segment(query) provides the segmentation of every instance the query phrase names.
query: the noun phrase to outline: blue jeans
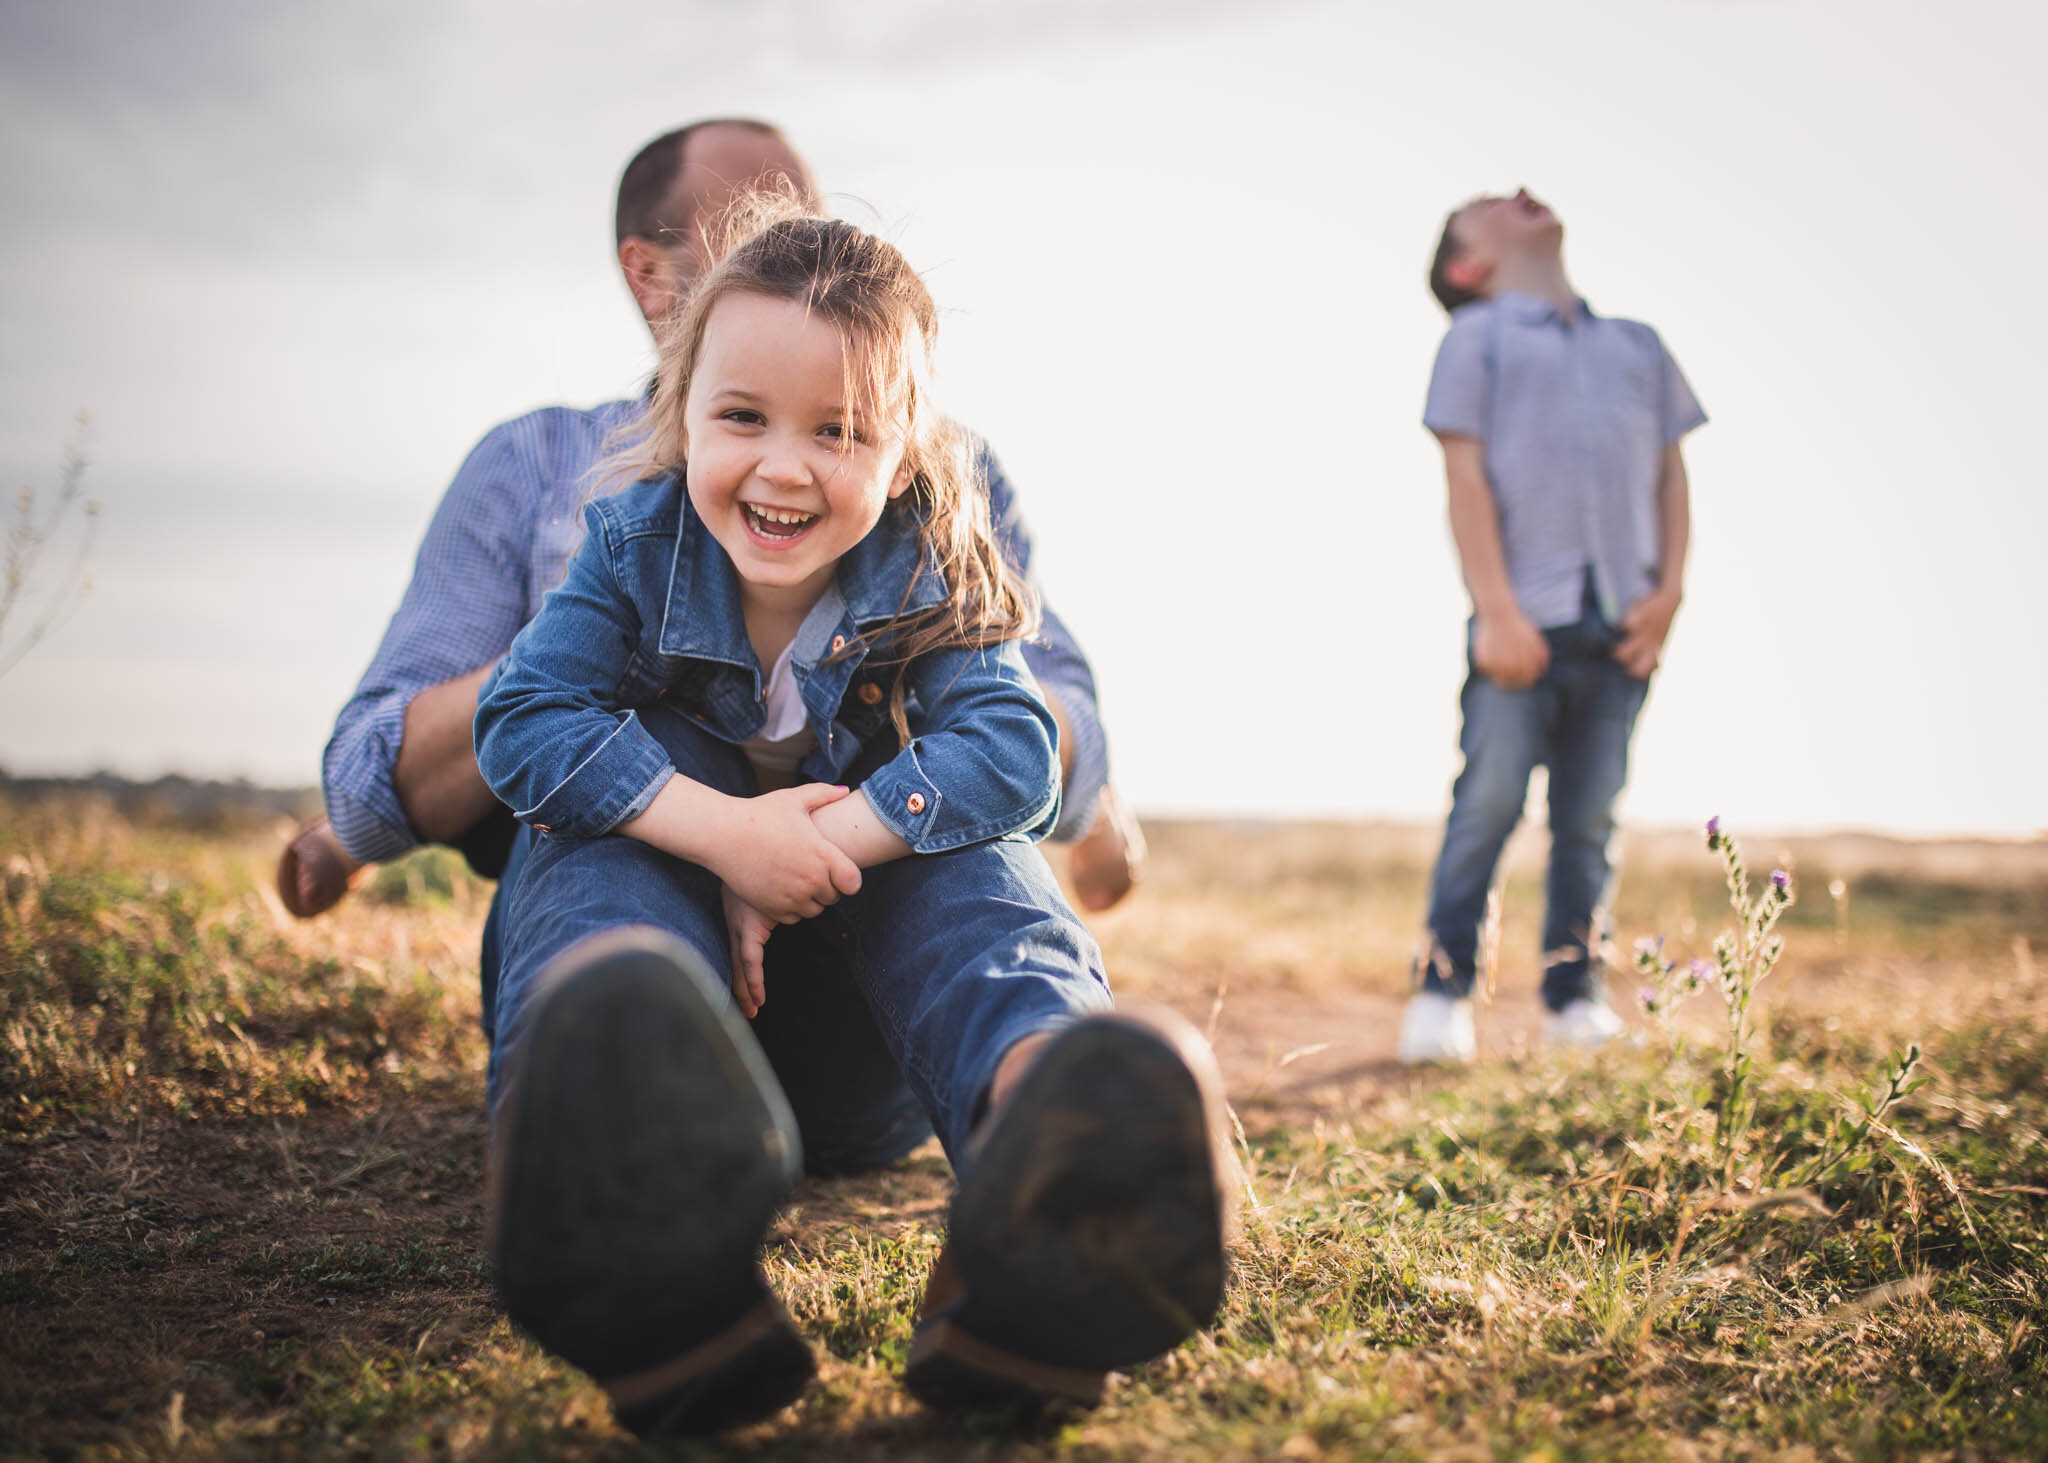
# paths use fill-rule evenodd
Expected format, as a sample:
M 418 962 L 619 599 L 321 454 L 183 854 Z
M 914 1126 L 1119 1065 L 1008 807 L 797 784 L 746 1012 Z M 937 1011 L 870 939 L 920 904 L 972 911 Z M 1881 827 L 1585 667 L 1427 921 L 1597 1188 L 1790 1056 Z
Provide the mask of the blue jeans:
M 1590 606 L 1579 623 L 1545 631 L 1551 656 L 1545 674 L 1530 688 L 1507 691 L 1473 668 L 1461 690 L 1463 769 L 1454 784 L 1452 806 L 1431 887 L 1428 923 L 1433 947 L 1424 969 L 1424 989 L 1454 996 L 1468 995 L 1473 984 L 1480 924 L 1501 851 L 1523 812 L 1530 775 L 1538 765 L 1548 766 L 1551 844 L 1542 945 L 1542 1000 L 1551 1011 L 1595 992 L 1589 953 L 1608 933 L 1592 927 L 1606 906 L 1612 874 L 1609 855 L 1615 802 L 1626 781 L 1629 741 L 1649 683 L 1626 672 L 1610 655 L 1619 634 Z
M 776 929 L 765 949 L 766 1004 L 751 1025 L 798 1119 L 807 1167 L 813 1172 L 852 1172 L 892 1163 L 936 1131 L 956 1165 L 1000 1058 L 1019 1038 L 1112 1006 L 1099 948 L 1066 903 L 1040 853 L 1027 843 L 1004 840 L 905 858 L 864 871 L 862 888 L 812 919 Z M 521 1017 L 535 977 L 557 954 L 587 935 L 622 925 L 652 925 L 693 944 L 723 980 L 731 973 L 717 876 L 622 835 L 575 841 L 522 831 L 486 931 L 484 973 L 491 1050 L 489 1096 L 495 1114 L 502 1064 L 522 1036 Z M 738 796 L 756 792 L 755 775 L 739 750 L 674 717 L 659 722 L 665 748 L 681 774 Z

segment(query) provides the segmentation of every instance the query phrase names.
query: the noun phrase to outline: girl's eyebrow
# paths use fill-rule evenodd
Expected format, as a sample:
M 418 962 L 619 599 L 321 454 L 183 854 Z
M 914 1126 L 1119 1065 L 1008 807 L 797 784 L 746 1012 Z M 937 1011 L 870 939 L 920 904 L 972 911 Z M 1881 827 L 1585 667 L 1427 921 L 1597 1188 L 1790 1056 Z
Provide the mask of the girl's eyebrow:
M 763 395 L 743 386 L 727 385 L 714 389 L 709 398 L 712 402 L 733 400 L 757 404 L 766 399 Z M 827 415 L 845 417 L 852 414 L 843 403 L 834 402 L 817 409 Z

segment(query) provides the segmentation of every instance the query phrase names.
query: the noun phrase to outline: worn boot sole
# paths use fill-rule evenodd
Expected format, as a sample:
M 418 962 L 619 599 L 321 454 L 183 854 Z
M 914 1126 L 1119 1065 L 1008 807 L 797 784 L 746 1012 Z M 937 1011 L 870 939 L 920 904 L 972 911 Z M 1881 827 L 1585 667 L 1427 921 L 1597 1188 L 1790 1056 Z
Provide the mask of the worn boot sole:
M 951 1409 L 1100 1401 L 1105 1372 L 1131 1367 L 1161 1354 L 1212 1320 L 1223 1296 L 1228 1212 L 1220 1084 L 1205 1043 L 1183 1021 L 1165 1016 L 1091 1018 L 1066 1029 L 1045 1049 L 1007 1104 L 958 1191 L 946 1247 L 906 1373 L 906 1385 L 927 1405 Z
M 544 1347 L 592 1375 L 610 1391 L 621 1421 L 643 1435 L 715 1432 L 769 1415 L 794 1399 L 815 1370 L 811 1353 L 767 1290 L 756 1260 L 766 1229 L 801 1171 L 796 1125 L 761 1053 L 706 963 L 684 943 L 657 930 L 608 931 L 569 950 L 545 973 L 509 1066 L 494 1147 L 491 1249 L 498 1289 L 509 1314 Z

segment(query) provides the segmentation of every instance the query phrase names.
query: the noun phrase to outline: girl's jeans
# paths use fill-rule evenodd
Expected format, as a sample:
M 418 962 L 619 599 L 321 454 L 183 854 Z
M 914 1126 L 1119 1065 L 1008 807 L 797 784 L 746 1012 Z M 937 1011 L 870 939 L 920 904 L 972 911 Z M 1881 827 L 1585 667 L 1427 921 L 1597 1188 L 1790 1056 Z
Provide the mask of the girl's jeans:
M 1542 1001 L 1552 1011 L 1596 993 L 1588 950 L 1608 934 L 1592 926 L 1604 913 L 1611 877 L 1609 851 L 1615 802 L 1625 783 L 1629 741 L 1649 683 L 1628 674 L 1610 655 L 1619 635 L 1590 604 L 1582 620 L 1547 632 L 1549 666 L 1533 687 L 1510 691 L 1472 669 L 1461 692 L 1463 769 L 1454 784 L 1452 807 L 1432 882 L 1428 922 L 1433 948 L 1424 968 L 1423 989 L 1460 998 L 1471 993 L 1480 925 L 1501 851 L 1523 812 L 1531 772 L 1539 765 L 1548 766 L 1551 844 L 1542 950 Z
M 936 1131 L 956 1165 L 1001 1055 L 1018 1039 L 1112 1005 L 1098 946 L 1070 909 L 1039 852 L 1027 843 L 997 840 L 942 854 L 910 856 L 863 871 L 862 888 L 808 921 L 776 928 L 765 949 L 766 1004 L 751 1025 L 797 1117 L 811 1172 L 854 1172 L 892 1163 Z M 523 1036 L 522 1015 L 536 975 L 558 954 L 588 934 L 623 925 L 651 925 L 674 933 L 696 948 L 723 982 L 731 968 L 717 876 L 619 834 L 584 840 L 557 839 L 522 829 L 485 934 L 484 972 L 491 1051 L 488 1095 L 495 1115 L 504 1061 Z M 740 750 L 674 718 L 664 718 L 661 738 L 679 773 L 733 795 L 753 795 L 756 778 Z

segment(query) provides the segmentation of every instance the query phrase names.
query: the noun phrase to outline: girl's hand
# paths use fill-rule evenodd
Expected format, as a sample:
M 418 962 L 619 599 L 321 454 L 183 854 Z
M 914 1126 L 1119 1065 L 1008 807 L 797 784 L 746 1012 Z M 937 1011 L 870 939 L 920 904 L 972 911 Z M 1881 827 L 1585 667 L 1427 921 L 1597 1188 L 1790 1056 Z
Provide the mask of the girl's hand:
M 808 784 L 734 801 L 726 811 L 730 822 L 719 854 L 705 862 L 743 903 L 772 922 L 784 924 L 815 916 L 841 896 L 856 893 L 862 884 L 859 866 L 812 823 L 811 812 L 847 797 L 848 788 L 822 784 Z
M 732 965 L 731 988 L 742 1013 L 751 1021 L 765 1003 L 765 945 L 774 928 L 774 923 L 725 885 L 721 890 Z

